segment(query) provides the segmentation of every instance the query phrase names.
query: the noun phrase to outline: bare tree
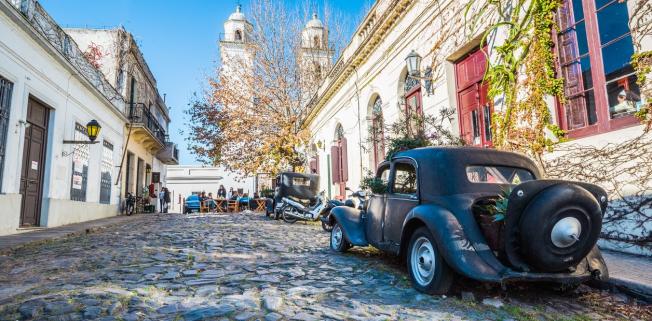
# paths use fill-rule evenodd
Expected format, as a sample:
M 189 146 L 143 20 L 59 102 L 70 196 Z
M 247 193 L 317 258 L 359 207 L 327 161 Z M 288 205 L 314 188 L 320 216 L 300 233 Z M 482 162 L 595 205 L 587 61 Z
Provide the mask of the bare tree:
M 302 13 L 308 12 L 306 8 L 286 6 L 283 2 L 268 0 L 253 0 L 247 15 L 253 26 L 251 32 L 247 33 L 244 40 L 244 50 L 237 55 L 226 57 L 215 76 L 208 80 L 209 86 L 203 98 L 192 102 L 189 112 L 191 137 L 201 137 L 202 140 L 189 139 L 190 149 L 205 162 L 224 165 L 227 169 L 247 175 L 262 172 L 274 173 L 288 169 L 300 170 L 305 162 L 304 148 L 309 134 L 299 126 L 307 114 L 308 100 L 312 98 L 331 65 L 330 61 L 323 62 L 324 51 L 331 48 L 309 48 L 302 33 L 306 19 Z

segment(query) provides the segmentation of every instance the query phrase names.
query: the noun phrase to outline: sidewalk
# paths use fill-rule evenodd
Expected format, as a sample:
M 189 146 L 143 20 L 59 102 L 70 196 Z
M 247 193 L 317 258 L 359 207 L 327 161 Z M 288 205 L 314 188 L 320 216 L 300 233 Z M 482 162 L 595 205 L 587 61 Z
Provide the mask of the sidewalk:
M 618 287 L 622 287 L 636 294 L 652 298 L 652 257 L 639 256 L 612 251 L 607 250 L 603 250 L 602 254 L 607 264 L 610 276 L 609 283 Z
M 143 215 L 123 216 L 118 216 L 78 223 L 56 227 L 40 229 L 28 232 L 3 236 L 0 236 L 0 255 L 6 255 L 24 246 L 37 244 L 53 240 L 74 236 L 92 233 L 117 225 L 123 224 L 140 219 L 144 216 Z

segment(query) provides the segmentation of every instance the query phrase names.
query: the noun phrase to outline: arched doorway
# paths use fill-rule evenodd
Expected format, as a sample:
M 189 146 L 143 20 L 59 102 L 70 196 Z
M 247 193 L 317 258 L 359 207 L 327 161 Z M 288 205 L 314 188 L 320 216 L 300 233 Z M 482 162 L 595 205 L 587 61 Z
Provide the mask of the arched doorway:
M 370 113 L 371 125 L 371 136 L 373 152 L 372 167 L 375 168 L 378 164 L 384 160 L 385 156 L 384 118 L 383 119 L 382 105 L 382 101 L 380 96 L 376 95 L 372 102 Z

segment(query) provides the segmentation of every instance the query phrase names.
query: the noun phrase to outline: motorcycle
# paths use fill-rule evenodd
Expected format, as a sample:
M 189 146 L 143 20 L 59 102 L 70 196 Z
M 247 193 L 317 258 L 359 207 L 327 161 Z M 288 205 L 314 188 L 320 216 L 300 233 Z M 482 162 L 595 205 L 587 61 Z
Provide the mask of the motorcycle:
M 299 220 L 314 221 L 320 218 L 324 209 L 327 207 L 328 202 L 322 191 L 318 196 L 315 204 L 311 206 L 306 206 L 300 202 L 294 200 L 286 197 L 282 198 L 282 204 L 281 212 L 283 220 L 288 223 L 294 223 Z
M 330 200 L 326 208 L 323 212 L 320 218 L 322 224 L 322 228 L 327 232 L 331 232 L 333 228 L 335 220 L 331 215 L 331 211 L 334 207 L 339 206 L 346 206 L 356 208 L 354 201 L 352 199 L 348 199 L 343 203 L 336 200 Z M 365 191 L 357 191 L 353 193 L 352 192 L 351 197 L 357 198 L 358 202 L 357 209 L 364 210 L 366 202 L 367 196 Z M 346 191 L 352 191 L 347 186 Z
M 123 210 L 124 214 L 128 216 L 130 216 L 134 214 L 135 208 L 136 198 L 132 194 L 128 192 L 125 197 L 125 204 Z

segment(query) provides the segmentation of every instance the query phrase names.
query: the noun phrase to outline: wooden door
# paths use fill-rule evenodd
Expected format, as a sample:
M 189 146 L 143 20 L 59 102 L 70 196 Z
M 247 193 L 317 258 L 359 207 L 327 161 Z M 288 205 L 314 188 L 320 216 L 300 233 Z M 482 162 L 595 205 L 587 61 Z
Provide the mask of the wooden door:
M 487 147 L 491 146 L 491 119 L 492 107 L 487 97 L 488 85 L 482 81 L 486 68 L 486 56 L 481 50 L 477 50 L 460 61 L 456 63 L 456 78 L 458 109 L 461 136 L 468 145 Z
M 42 201 L 44 164 L 47 141 L 47 135 L 49 116 L 49 109 L 42 104 L 30 98 L 28 104 L 27 124 L 25 132 L 22 167 L 21 173 L 20 190 L 22 197 L 20 225 L 26 227 L 39 225 Z

